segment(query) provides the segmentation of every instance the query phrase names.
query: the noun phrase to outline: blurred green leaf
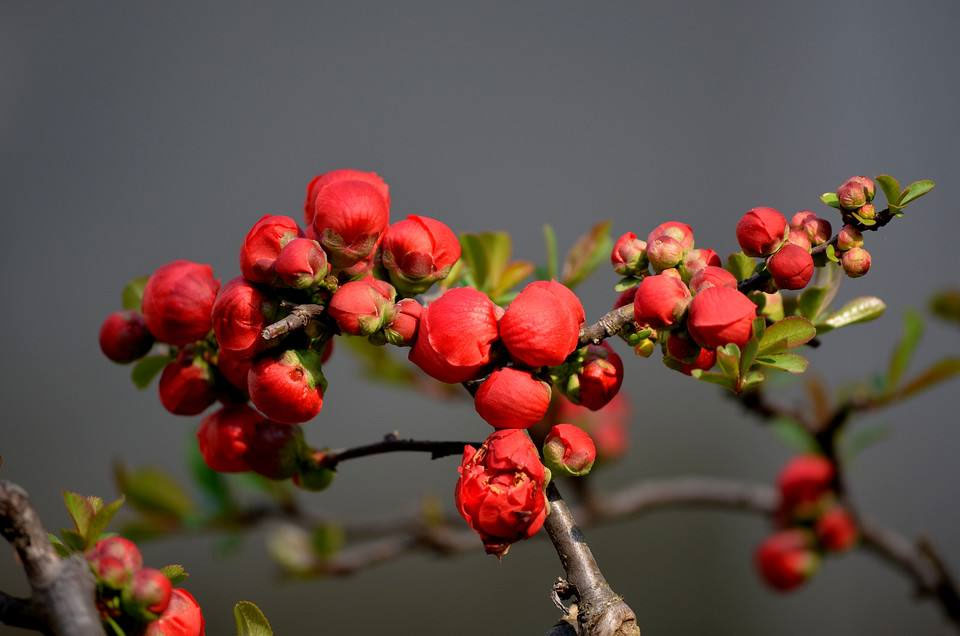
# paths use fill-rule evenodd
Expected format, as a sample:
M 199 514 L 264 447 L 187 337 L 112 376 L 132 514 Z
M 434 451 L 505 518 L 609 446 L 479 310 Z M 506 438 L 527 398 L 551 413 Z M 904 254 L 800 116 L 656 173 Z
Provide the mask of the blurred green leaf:
M 102 507 L 102 499 L 95 497 L 87 497 L 71 491 L 63 491 L 63 500 L 70 516 L 74 523 L 75 529 L 81 537 L 86 537 L 91 523 L 96 515 L 98 510 Z
M 390 348 L 374 345 L 365 338 L 359 337 L 345 336 L 338 339 L 338 343 L 343 342 L 351 353 L 355 355 L 361 364 L 361 372 L 365 377 L 393 384 L 404 385 L 411 385 L 417 380 L 417 374 L 410 365 L 402 362 L 393 355 Z
M 758 355 L 773 354 L 804 345 L 816 336 L 817 330 L 809 320 L 799 316 L 790 316 L 767 327 L 759 344 Z
M 314 553 L 318 556 L 325 559 L 333 556 L 342 549 L 346 542 L 346 536 L 343 528 L 339 525 L 332 523 L 325 523 L 319 525 L 314 528 L 311 536 Z
M 465 233 L 460 236 L 462 251 L 462 257 L 471 272 L 473 281 L 479 290 L 489 294 L 496 287 L 509 260 L 512 248 L 512 243 L 510 235 L 504 232 L 489 232 L 476 234 Z
M 546 252 L 546 262 L 544 270 L 544 279 L 551 280 L 557 278 L 558 264 L 558 249 L 556 235 L 553 227 L 549 224 L 544 224 L 543 230 Z
M 840 204 L 836 192 L 826 192 L 820 195 L 820 200 L 825 204 L 831 207 L 838 209 L 840 208 Z
M 953 322 L 960 323 L 960 289 L 946 289 L 933 296 L 930 302 L 930 309 L 936 316 L 944 320 Z
M 730 254 L 727 258 L 726 269 L 735 276 L 738 282 L 742 281 L 752 276 L 756 268 L 756 261 L 742 252 L 737 252 Z
M 137 510 L 146 514 L 182 520 L 194 511 L 194 504 L 183 488 L 167 473 L 159 469 L 147 468 L 128 470 L 121 462 L 114 466 L 115 481 L 120 492 L 125 495 L 130 505 Z
M 73 552 L 55 533 L 48 533 L 48 538 L 58 555 L 62 558 L 69 556 Z
M 619 292 L 623 292 L 629 289 L 635 288 L 637 286 L 642 282 L 642 279 L 631 277 L 625 277 L 616 283 L 614 287 L 614 291 Z
M 862 452 L 868 448 L 889 437 L 891 431 L 888 426 L 870 426 L 858 429 L 845 435 L 842 444 L 842 455 L 845 461 L 851 460 Z
M 579 238 L 569 250 L 564 261 L 561 277 L 563 284 L 572 289 L 588 277 L 605 259 L 609 258 L 613 243 L 610 233 L 612 221 L 603 221 L 596 224 L 586 233 Z
M 198 487 L 209 499 L 217 513 L 224 513 L 234 508 L 235 504 L 229 485 L 224 475 L 209 468 L 203 458 L 196 442 L 191 435 L 188 445 L 188 456 L 190 469 L 194 482 Z
M 82 552 L 87 548 L 85 538 L 76 531 L 68 529 L 63 529 L 60 534 L 60 538 L 63 544 L 72 552 Z
M 939 360 L 917 376 L 906 382 L 897 392 L 897 397 L 903 399 L 928 389 L 959 374 L 960 374 L 960 358 L 954 357 L 949 357 Z
M 169 579 L 173 585 L 177 585 L 187 579 L 189 575 L 183 566 L 179 564 L 170 564 L 160 568 L 161 573 Z
M 731 343 L 723 347 L 718 347 L 716 350 L 717 363 L 724 375 L 736 383 L 740 376 L 740 368 L 741 352 L 739 348 L 736 344 Z
M 122 305 L 125 310 L 141 311 L 143 291 L 150 276 L 142 276 L 129 281 L 122 290 Z
M 886 381 L 887 390 L 892 392 L 897 388 L 922 337 L 924 329 L 924 323 L 922 318 L 916 311 L 909 311 L 904 314 L 903 321 L 903 330 L 901 338 L 894 350 L 889 364 Z
M 148 387 L 152 381 L 164 368 L 173 359 L 168 355 L 148 355 L 138 361 L 133 367 L 131 373 L 131 378 L 135 386 L 140 389 L 144 389 Z
M 491 295 L 495 302 L 501 302 L 504 296 L 511 292 L 515 286 L 535 272 L 533 263 L 525 261 L 514 261 L 509 263 L 502 273 L 500 278 L 493 290 L 491 291 Z
M 850 301 L 838 310 L 830 314 L 817 324 L 817 333 L 823 334 L 838 328 L 874 320 L 885 313 L 886 305 L 882 300 L 876 297 L 859 297 Z
M 254 603 L 247 601 L 239 601 L 234 608 L 234 613 L 236 622 L 237 636 L 272 636 L 273 631 L 268 621 L 263 613 Z
M 805 372 L 810 362 L 804 357 L 798 354 L 792 353 L 778 353 L 776 354 L 758 356 L 755 360 L 755 364 L 779 369 L 790 373 L 799 374 Z
M 900 208 L 906 207 L 910 203 L 931 191 L 936 184 L 931 180 L 926 179 L 913 182 L 907 186 L 901 194 L 896 206 Z
M 876 177 L 875 180 L 880 187 L 887 201 L 888 205 L 896 205 L 899 200 L 901 191 L 901 186 L 897 179 L 889 175 L 884 174 Z
M 781 417 L 771 423 L 771 428 L 776 435 L 789 447 L 799 452 L 807 453 L 819 451 L 819 446 L 813 437 L 802 425 L 791 418 Z
M 705 372 L 699 369 L 696 369 L 691 372 L 692 377 L 702 381 L 722 386 L 732 391 L 735 389 L 735 380 L 725 375 L 715 373 Z
M 91 547 L 99 539 L 111 522 L 116 514 L 125 503 L 125 499 L 123 496 L 103 507 L 96 513 L 89 526 L 87 533 L 85 533 L 86 543 L 87 547 Z

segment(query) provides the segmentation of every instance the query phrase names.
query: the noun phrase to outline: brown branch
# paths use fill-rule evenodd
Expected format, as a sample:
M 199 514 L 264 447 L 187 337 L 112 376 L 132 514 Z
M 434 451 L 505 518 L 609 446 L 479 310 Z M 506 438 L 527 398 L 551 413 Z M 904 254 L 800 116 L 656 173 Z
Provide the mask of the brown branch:
M 612 310 L 600 318 L 596 323 L 582 327 L 580 331 L 580 337 L 579 344 L 582 346 L 588 344 L 598 344 L 606 338 L 617 334 L 626 325 L 633 321 L 634 315 L 634 311 L 632 303 L 622 307 Z
M 399 438 L 397 433 L 389 433 L 381 442 L 334 451 L 320 451 L 315 460 L 318 467 L 334 469 L 343 461 L 380 454 L 395 452 L 425 452 L 430 453 L 432 459 L 462 454 L 465 446 L 479 446 L 480 442 L 450 441 L 429 441 Z
M 22 488 L 7 481 L 0 481 L 0 531 L 16 550 L 32 591 L 29 605 L 25 605 L 23 600 L 5 596 L 1 606 L 10 612 L 10 621 L 40 619 L 40 629 L 56 636 L 103 636 L 104 632 L 94 602 L 95 594 L 93 578 L 84 560 L 79 555 L 63 560 L 57 555 L 37 514 L 30 504 L 27 494 Z M 0 615 L 0 621 L 8 622 L 8 615 Z
M 261 338 L 268 341 L 297 330 L 304 328 L 314 319 L 319 317 L 325 309 L 323 305 L 315 304 L 302 304 L 294 307 L 289 315 L 278 321 L 264 328 L 261 333 Z

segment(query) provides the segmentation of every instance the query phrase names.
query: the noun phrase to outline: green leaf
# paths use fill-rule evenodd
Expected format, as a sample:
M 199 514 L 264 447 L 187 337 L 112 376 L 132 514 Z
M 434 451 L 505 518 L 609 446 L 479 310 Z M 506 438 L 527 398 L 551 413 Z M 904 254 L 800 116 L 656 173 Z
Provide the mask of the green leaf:
M 741 376 L 746 374 L 753 365 L 756 356 L 759 349 L 759 343 L 765 332 L 766 322 L 763 317 L 758 317 L 753 321 L 751 338 L 745 345 L 742 351 L 739 366 L 739 372 Z
M 806 453 L 819 451 L 819 446 L 816 441 L 803 426 L 791 418 L 783 417 L 777 419 L 771 424 L 771 428 L 776 435 L 789 447 L 798 451 Z
M 756 268 L 756 261 L 752 258 L 748 256 L 741 251 L 730 254 L 727 258 L 726 269 L 734 275 L 738 281 L 742 281 L 750 277 L 754 272 Z
M 936 316 L 946 321 L 960 323 L 960 289 L 946 289 L 936 294 L 930 301 L 930 309 Z
M 635 287 L 639 285 L 642 281 L 642 279 L 631 277 L 625 277 L 616 283 L 614 287 L 614 291 L 618 292 L 622 292 Z
M 236 622 L 237 636 L 272 636 L 273 631 L 268 621 L 263 613 L 254 603 L 247 601 L 239 601 L 234 608 L 234 614 Z
M 696 369 L 691 372 L 692 377 L 702 381 L 722 386 L 732 391 L 735 389 L 735 381 L 729 377 L 725 375 L 715 373 L 705 372 L 699 369 Z
M 896 205 L 899 200 L 901 191 L 901 186 L 897 179 L 889 175 L 884 174 L 876 177 L 875 180 L 883 192 L 888 204 Z
M 838 310 L 830 314 L 817 324 L 818 333 L 823 334 L 835 329 L 858 323 L 871 321 L 881 316 L 885 312 L 886 306 L 882 300 L 876 297 L 859 297 L 850 301 Z
M 776 353 L 804 345 L 816 336 L 817 330 L 809 320 L 799 316 L 790 316 L 767 327 L 759 345 L 758 354 L 763 355 Z
M 903 330 L 901 339 L 894 350 L 888 369 L 886 383 L 888 391 L 894 391 L 897 387 L 907 368 L 915 350 L 923 334 L 924 324 L 922 317 L 916 311 L 907 311 L 903 318 Z
M 954 357 L 949 357 L 937 361 L 927 369 L 907 382 L 897 393 L 898 398 L 903 399 L 928 389 L 959 374 L 960 374 L 960 358 Z
M 842 444 L 842 455 L 845 460 L 850 460 L 861 453 L 864 450 L 889 437 L 891 431 L 888 426 L 871 426 L 858 429 L 844 436 Z
M 161 573 L 169 579 L 172 584 L 176 585 L 187 579 L 189 575 L 182 564 L 170 564 L 160 568 Z
M 741 352 L 739 348 L 736 344 L 731 343 L 723 347 L 717 347 L 716 352 L 717 362 L 724 375 L 735 382 L 740 378 L 740 368 Z
M 754 368 L 742 377 L 740 389 L 742 391 L 750 388 L 763 382 L 765 379 L 764 373 Z
M 811 284 L 797 299 L 797 308 L 800 315 L 814 322 L 827 309 L 835 297 L 843 277 L 839 266 L 827 262 L 821 267 L 816 267 L 815 276 Z
M 73 552 L 82 552 L 87 548 L 85 538 L 77 532 L 72 530 L 65 529 L 61 531 L 60 536 L 64 544 Z
M 69 556 L 73 551 L 56 535 L 52 533 L 48 533 L 48 538 L 58 555 L 62 558 Z
M 927 179 L 913 182 L 907 186 L 901 194 L 896 206 L 902 208 L 906 206 L 911 202 L 917 199 L 931 191 L 935 185 L 934 181 Z
M 544 224 L 543 230 L 546 252 L 545 279 L 550 280 L 557 278 L 558 262 L 558 251 L 556 235 L 553 227 L 549 224 Z
M 588 277 L 603 262 L 608 258 L 613 244 L 612 238 L 610 235 L 611 221 L 604 221 L 594 225 L 590 230 L 579 238 L 570 249 L 565 258 L 561 278 L 564 285 L 573 288 Z
M 102 505 L 102 499 L 95 497 L 87 497 L 71 491 L 63 491 L 63 500 L 77 532 L 82 537 L 86 537 L 91 523 Z
M 840 260 L 836 253 L 836 247 L 832 244 L 828 244 L 826 249 L 825 254 L 828 259 L 834 263 L 839 263 Z
M 473 281 L 479 290 L 489 294 L 497 285 L 510 257 L 512 246 L 510 235 L 504 232 L 490 232 L 475 234 L 466 233 L 460 236 L 462 251 L 462 257 L 471 272 Z
M 129 281 L 122 290 L 122 307 L 127 310 L 140 311 L 142 302 L 143 291 L 150 276 L 142 276 Z
M 491 294 L 495 301 L 500 300 L 522 281 L 533 273 L 535 269 L 534 264 L 526 261 L 513 261 L 506 266 Z
M 119 489 L 126 497 L 130 505 L 143 513 L 182 520 L 194 510 L 194 505 L 188 494 L 171 476 L 159 469 L 145 468 L 130 471 L 122 464 L 116 464 L 114 470 L 115 480 Z
M 825 204 L 831 207 L 838 209 L 841 207 L 836 192 L 826 192 L 820 195 L 820 200 Z
M 322 558 L 329 558 L 333 556 L 342 549 L 346 542 L 346 536 L 344 530 L 340 525 L 332 523 L 321 524 L 314 528 L 311 536 L 314 552 L 318 556 Z
M 778 353 L 770 355 L 760 356 L 755 359 L 755 363 L 759 365 L 775 368 L 795 374 L 799 374 L 805 372 L 810 362 L 804 357 L 798 354 L 792 353 Z
M 809 287 L 800 294 L 798 301 L 797 308 L 800 315 L 812 321 L 816 319 L 824 305 L 824 301 L 830 291 L 826 288 L 820 287 Z
M 141 390 L 147 388 L 154 379 L 172 359 L 169 355 L 164 354 L 162 355 L 148 355 L 138 361 L 131 370 L 131 378 L 135 386 Z
M 852 213 L 852 216 L 861 224 L 868 227 L 876 224 L 876 220 L 866 218 L 856 213 Z
M 85 535 L 87 547 L 91 547 L 100 537 L 105 531 L 116 514 L 126 501 L 122 495 L 121 497 L 100 509 L 90 523 L 88 531 Z

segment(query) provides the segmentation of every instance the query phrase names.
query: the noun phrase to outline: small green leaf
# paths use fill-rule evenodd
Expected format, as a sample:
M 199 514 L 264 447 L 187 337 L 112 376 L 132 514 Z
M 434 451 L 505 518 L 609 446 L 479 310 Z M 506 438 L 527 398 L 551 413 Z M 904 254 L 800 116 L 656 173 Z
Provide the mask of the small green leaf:
M 852 216 L 861 224 L 868 227 L 876 224 L 876 220 L 866 218 L 856 213 L 852 213 Z
M 826 257 L 831 261 L 835 263 L 839 263 L 840 261 L 839 257 L 837 256 L 835 246 L 832 244 L 828 244 L 825 253 Z
M 754 368 L 742 377 L 740 389 L 741 391 L 749 389 L 761 383 L 765 380 L 765 376 L 763 372 Z
M 875 180 L 879 185 L 884 194 L 888 204 L 896 205 L 899 200 L 901 191 L 901 186 L 897 179 L 889 175 L 884 174 L 876 177 Z
M 944 320 L 956 323 L 960 323 L 960 289 L 946 289 L 936 294 L 930 301 L 930 310 L 938 317 Z
M 876 297 L 859 297 L 850 301 L 838 310 L 830 314 L 817 324 L 818 333 L 823 334 L 835 329 L 858 323 L 871 321 L 881 316 L 885 312 L 886 306 L 882 300 Z
M 56 535 L 52 533 L 48 533 L 48 538 L 58 555 L 62 558 L 69 556 L 73 551 Z
M 774 432 L 787 446 L 800 452 L 806 453 L 819 451 L 819 447 L 816 441 L 803 426 L 791 418 L 781 417 L 776 420 L 771 424 L 771 428 Z
M 732 391 L 735 389 L 735 381 L 729 377 L 725 375 L 715 373 L 705 372 L 699 369 L 696 369 L 691 372 L 692 377 L 702 381 L 722 386 Z
M 817 330 L 809 320 L 799 316 L 790 316 L 767 327 L 762 339 L 759 344 L 758 354 L 763 355 L 776 353 L 804 345 L 816 336 Z
M 932 180 L 926 179 L 913 182 L 907 186 L 901 194 L 896 206 L 902 208 L 906 206 L 911 202 L 930 192 L 934 188 L 935 184 Z
M 739 348 L 736 344 L 731 343 L 723 347 L 717 347 L 716 352 L 717 362 L 723 374 L 735 382 L 737 381 L 740 375 L 740 368 L 741 352 Z
M 147 388 L 153 380 L 171 360 L 170 355 L 148 355 L 138 361 L 131 370 L 131 378 L 135 386 L 141 390 Z
M 176 585 L 187 579 L 189 575 L 182 564 L 170 564 L 160 568 L 161 573 L 169 579 L 172 584 Z
M 263 613 L 254 603 L 247 601 L 239 601 L 234 608 L 234 613 L 236 622 L 237 636 L 272 636 L 273 631 L 267 619 Z
M 754 320 L 751 339 L 745 345 L 741 354 L 739 369 L 741 376 L 745 375 L 753 365 L 754 361 L 759 350 L 759 344 L 765 332 L 765 318 L 759 317 Z
M 844 436 L 842 444 L 842 454 L 844 459 L 848 461 L 859 455 L 862 451 L 889 437 L 891 431 L 888 426 L 871 426 L 858 429 Z
M 550 280 L 557 278 L 558 262 L 558 251 L 556 235 L 553 227 L 549 224 L 544 224 L 543 229 L 546 252 L 545 279 Z
M 340 525 L 332 523 L 327 523 L 319 525 L 313 529 L 312 536 L 312 541 L 315 554 L 319 557 L 325 559 L 333 556 L 342 549 L 346 542 L 346 536 L 344 530 Z
M 841 207 L 836 192 L 826 192 L 820 195 L 820 200 L 825 204 L 831 207 L 838 209 Z
M 742 281 L 750 277 L 754 272 L 756 268 L 756 261 L 742 252 L 734 252 L 727 257 L 726 269 L 734 275 L 738 281 Z
M 87 547 L 85 538 L 76 531 L 67 529 L 62 529 L 60 535 L 62 542 L 73 552 L 83 552 Z
M 928 389 L 959 374 L 960 374 L 960 358 L 950 357 L 938 361 L 917 376 L 906 382 L 897 393 L 898 398 L 903 399 Z
M 798 354 L 792 353 L 778 353 L 770 355 L 759 356 L 755 359 L 755 363 L 759 365 L 775 368 L 795 374 L 799 374 L 805 372 L 810 362 L 804 357 Z
M 622 292 L 635 287 L 639 285 L 642 281 L 642 279 L 631 277 L 625 277 L 616 283 L 614 287 L 614 291 L 618 292 Z
M 142 276 L 129 281 L 122 290 L 122 307 L 127 310 L 140 311 L 142 302 L 143 291 L 150 276 Z
M 115 480 L 119 489 L 126 497 L 130 505 L 143 513 L 182 520 L 193 511 L 194 505 L 188 494 L 170 475 L 158 469 L 146 468 L 129 471 L 121 464 L 116 464 L 114 471 Z
M 71 491 L 63 491 L 63 499 L 78 534 L 82 537 L 86 537 L 91 523 L 102 504 L 102 499 L 95 497 L 87 497 Z
M 915 350 L 922 337 L 924 329 L 923 319 L 917 312 L 909 311 L 904 314 L 902 336 L 894 351 L 888 368 L 886 384 L 889 391 L 894 391 L 897 387 L 907 368 Z
M 126 501 L 122 495 L 121 497 L 100 509 L 92 520 L 89 527 L 88 531 L 85 535 L 87 547 L 91 547 L 100 537 L 105 531 L 116 514 Z
M 598 266 L 608 258 L 613 244 L 610 234 L 611 221 L 603 221 L 595 225 L 577 240 L 566 255 L 560 280 L 568 287 L 573 288 L 588 277 Z

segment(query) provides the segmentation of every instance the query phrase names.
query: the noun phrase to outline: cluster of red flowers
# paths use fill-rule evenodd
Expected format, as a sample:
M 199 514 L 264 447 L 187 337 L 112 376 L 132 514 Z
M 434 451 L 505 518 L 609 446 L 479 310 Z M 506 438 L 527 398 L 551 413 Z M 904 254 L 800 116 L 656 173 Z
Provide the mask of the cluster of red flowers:
M 858 537 L 857 525 L 850 512 L 839 503 L 836 490 L 834 465 L 825 457 L 814 453 L 795 457 L 782 470 L 778 479 L 780 500 L 777 518 L 779 529 L 759 546 L 755 554 L 755 564 L 762 578 L 774 589 L 785 592 L 797 588 L 815 573 L 819 565 L 821 554 L 847 551 L 856 544 Z
M 117 625 L 127 633 L 137 633 L 146 636 L 204 636 L 204 621 L 199 604 L 187 590 L 173 587 L 169 578 L 162 571 L 143 567 L 142 555 L 135 544 L 121 537 L 110 537 L 99 541 L 84 555 L 97 581 L 97 606 L 105 620 Z

